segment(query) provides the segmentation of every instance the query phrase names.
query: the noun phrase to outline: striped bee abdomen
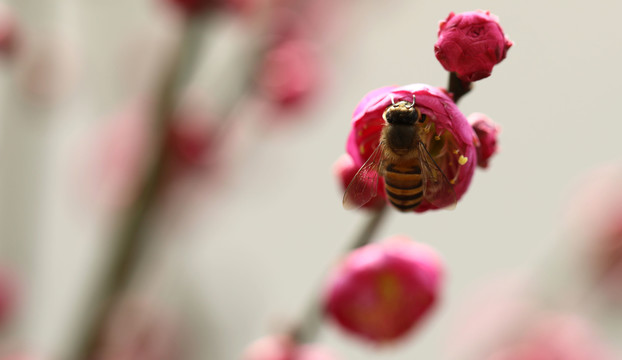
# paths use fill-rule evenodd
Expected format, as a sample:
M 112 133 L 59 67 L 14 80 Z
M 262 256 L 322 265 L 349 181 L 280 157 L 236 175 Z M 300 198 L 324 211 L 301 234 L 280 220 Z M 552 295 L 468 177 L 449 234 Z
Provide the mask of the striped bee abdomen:
M 423 185 L 420 164 L 417 162 L 404 165 L 389 164 L 386 168 L 384 173 L 385 189 L 388 199 L 394 207 L 401 211 L 410 211 L 419 205 L 423 199 Z

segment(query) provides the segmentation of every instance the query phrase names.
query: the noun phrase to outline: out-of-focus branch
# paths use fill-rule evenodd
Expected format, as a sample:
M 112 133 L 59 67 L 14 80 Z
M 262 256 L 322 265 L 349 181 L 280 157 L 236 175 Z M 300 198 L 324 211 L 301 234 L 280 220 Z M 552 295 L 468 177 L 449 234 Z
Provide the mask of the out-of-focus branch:
M 115 301 L 123 292 L 127 286 L 148 240 L 145 235 L 146 225 L 151 211 L 154 207 L 163 177 L 167 150 L 166 144 L 167 134 L 181 89 L 191 73 L 200 48 L 202 25 L 201 20 L 190 17 L 185 20 L 180 38 L 161 79 L 154 100 L 154 107 L 151 115 L 153 120 L 151 138 L 153 156 L 139 188 L 139 193 L 123 218 L 114 243 L 116 247 L 98 293 L 95 314 L 82 337 L 75 360 L 88 360 L 92 359 L 97 347 L 98 338 Z
M 316 291 L 313 298 L 301 319 L 294 329 L 292 335 L 294 339 L 297 343 L 307 343 L 312 341 L 317 337 L 323 317 L 321 305 L 321 291 Z M 349 244 L 346 253 L 369 244 L 378 230 L 388 211 L 388 207 L 386 205 L 373 213 L 367 220 L 356 237 L 355 236 Z

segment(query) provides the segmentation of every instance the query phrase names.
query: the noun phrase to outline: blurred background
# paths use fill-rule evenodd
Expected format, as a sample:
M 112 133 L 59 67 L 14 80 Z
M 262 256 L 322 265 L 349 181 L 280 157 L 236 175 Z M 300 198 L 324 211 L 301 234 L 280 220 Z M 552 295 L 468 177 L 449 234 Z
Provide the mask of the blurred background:
M 485 9 L 495 14 L 514 45 L 505 59 L 458 104 L 463 113 L 484 112 L 503 128 L 499 138 L 501 150 L 485 171 L 479 169 L 468 192 L 454 210 L 414 215 L 391 211 L 376 238 L 402 234 L 436 248 L 446 263 L 446 281 L 441 302 L 425 323 L 405 341 L 379 348 L 349 337 L 330 323 L 323 327 L 317 340 L 345 359 L 465 359 L 500 331 L 493 326 L 509 327 L 526 307 L 577 315 L 615 355 L 620 349 L 622 317 L 614 302 L 590 299 L 597 291 L 588 278 L 592 264 L 583 248 L 594 235 L 600 197 L 621 204 L 621 172 L 618 65 L 622 62 L 622 31 L 617 24 L 622 4 L 613 2 L 521 1 L 356 1 L 300 0 L 282 12 L 270 13 L 262 0 L 225 4 L 204 17 L 204 23 L 193 29 L 194 61 L 179 66 L 188 70 L 175 107 L 175 130 L 165 136 L 169 150 L 164 180 L 140 232 L 149 240 L 128 285 L 140 310 L 129 310 L 126 321 L 163 321 L 154 337 L 160 342 L 179 342 L 187 359 L 236 359 L 253 340 L 286 327 L 300 316 L 327 273 L 364 222 L 367 214 L 342 210 L 342 190 L 331 166 L 343 152 L 353 109 L 366 92 L 383 86 L 421 83 L 446 87 L 448 76 L 433 54 L 439 24 L 449 13 Z M 117 230 L 129 211 L 145 164 L 152 156 L 148 147 L 150 110 L 158 108 L 159 86 L 185 29 L 183 16 L 172 0 L 79 1 L 75 0 L 3 0 L 0 28 L 8 24 L 10 43 L 0 49 L 0 261 L 16 286 L 14 306 L 2 336 L 2 351 L 38 354 L 44 359 L 66 359 L 75 348 L 117 246 Z M 616 179 L 593 187 L 593 179 Z M 602 190 L 581 196 L 590 187 Z

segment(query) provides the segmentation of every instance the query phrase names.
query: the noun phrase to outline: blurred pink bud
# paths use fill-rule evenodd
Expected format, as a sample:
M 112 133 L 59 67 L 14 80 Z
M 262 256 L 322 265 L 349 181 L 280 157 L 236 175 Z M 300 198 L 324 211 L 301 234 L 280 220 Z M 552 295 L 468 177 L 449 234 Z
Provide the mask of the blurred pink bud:
M 431 311 L 438 299 L 442 280 L 443 266 L 440 259 L 434 250 L 425 245 L 411 242 L 406 237 L 394 237 L 388 241 L 363 247 L 350 253 L 335 270 L 329 280 L 325 292 L 325 310 L 345 331 L 375 343 L 384 343 L 400 339 L 419 324 Z
M 480 167 L 487 169 L 490 158 L 498 151 L 497 142 L 497 138 L 500 131 L 500 127 L 484 114 L 480 113 L 474 113 L 468 116 L 468 120 L 475 132 L 479 141 L 477 149 L 477 162 Z
M 459 14 L 450 13 L 446 20 L 441 22 L 437 41 L 434 48 L 436 57 L 447 71 L 454 72 L 464 81 L 476 81 L 490 76 L 494 66 L 503 60 L 513 43 L 507 38 L 498 22 L 498 18 L 487 11 L 478 10 Z
M 15 311 L 18 299 L 18 286 L 17 281 L 14 275 L 11 271 L 2 268 L 0 271 L 0 327 L 6 324 Z
M 343 190 L 345 190 L 352 180 L 358 171 L 360 167 L 356 165 L 349 154 L 344 154 L 338 158 L 338 159 L 333 166 L 333 171 L 339 180 Z M 371 200 L 362 207 L 366 209 L 378 209 L 384 207 L 386 204 L 384 189 L 383 180 L 379 180 L 377 193 L 376 197 Z
M 346 150 L 358 168 L 365 163 L 379 144 L 382 130 L 386 123 L 383 117 L 384 110 L 394 102 L 405 101 L 412 102 L 416 95 L 416 106 L 430 121 L 426 128 L 421 130 L 421 139 L 437 164 L 452 184 L 458 201 L 464 195 L 470 184 L 476 165 L 476 148 L 473 140 L 476 136 L 473 129 L 465 117 L 452 100 L 442 89 L 423 84 L 414 84 L 401 87 L 385 87 L 372 91 L 361 100 L 355 109 L 352 120 L 352 128 L 347 141 Z M 424 200 L 413 211 L 420 212 L 440 208 Z M 453 197 L 437 194 L 438 202 L 444 206 L 453 205 Z
M 579 184 L 575 185 L 574 196 L 566 207 L 568 211 L 566 215 L 566 221 L 569 232 L 581 240 L 579 252 L 581 259 L 591 275 L 590 280 L 597 284 L 596 289 L 600 290 L 607 298 L 617 304 L 622 303 L 622 186 L 622 164 L 612 164 L 595 170 L 588 174 Z
M 586 360 L 613 360 L 612 355 L 601 340 L 595 334 L 588 324 L 578 318 L 557 316 L 553 318 L 546 318 L 528 330 L 523 338 L 516 343 L 511 345 L 488 358 L 490 360 Z
M 20 352 L 22 353 L 17 353 L 6 356 L 0 357 L 0 360 L 43 360 L 44 358 L 45 357 L 37 356 L 24 352 Z
M 181 334 L 178 324 L 173 320 L 173 316 L 149 301 L 133 299 L 119 303 L 113 311 L 99 340 L 98 347 L 94 360 L 177 360 L 181 358 Z
M 96 185 L 97 196 L 110 207 L 115 208 L 127 206 L 134 200 L 141 177 L 149 164 L 150 156 L 150 121 L 147 110 L 149 106 L 148 102 L 138 101 L 114 116 L 102 129 L 98 129 L 93 164 L 93 181 Z M 165 177 L 164 185 L 173 184 L 183 176 L 198 173 L 214 164 L 215 158 L 212 148 L 214 142 L 211 118 L 203 111 L 194 107 L 182 106 L 177 112 L 167 134 L 166 142 Z
M 19 38 L 19 31 L 17 21 L 15 17 L 10 11 L 9 9 L 3 6 L 0 6 L 0 55 L 7 57 L 9 57 L 13 55 L 18 45 Z
M 263 95 L 275 104 L 282 108 L 287 108 L 298 105 L 308 99 L 317 88 L 319 72 L 318 55 L 310 42 L 296 37 L 288 37 L 277 42 L 265 55 L 258 79 L 258 86 Z
M 168 4 L 181 11 L 185 16 L 200 16 L 210 10 L 220 8 L 227 8 L 235 11 L 244 12 L 249 11 L 254 5 L 255 0 L 163 0 Z
M 328 351 L 314 345 L 301 345 L 295 344 L 288 336 L 270 336 L 258 340 L 248 348 L 242 358 L 244 360 L 335 360 L 338 359 Z

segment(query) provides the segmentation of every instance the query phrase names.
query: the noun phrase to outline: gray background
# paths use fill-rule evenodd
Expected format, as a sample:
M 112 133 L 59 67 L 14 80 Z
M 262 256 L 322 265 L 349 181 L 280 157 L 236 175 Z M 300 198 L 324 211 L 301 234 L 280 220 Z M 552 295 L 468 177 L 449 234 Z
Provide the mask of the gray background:
M 450 13 L 485 8 L 497 15 L 514 45 L 490 78 L 481 81 L 459 104 L 464 113 L 484 112 L 501 125 L 500 151 L 487 171 L 477 170 L 471 188 L 455 210 L 420 215 L 391 213 L 378 238 L 402 233 L 436 248 L 445 260 L 447 273 L 443 303 L 410 340 L 380 350 L 350 338 L 328 325 L 319 339 L 346 359 L 439 359 L 447 354 L 458 315 L 475 287 L 505 272 L 525 271 L 551 263 L 550 249 L 554 241 L 563 237 L 562 213 L 578 178 L 595 167 L 620 160 L 620 65 L 622 61 L 622 31 L 619 25 L 620 1 L 356 1 L 340 3 L 339 21 L 330 28 L 337 35 L 324 35 L 323 54 L 329 69 L 324 90 L 304 112 L 285 117 L 286 127 L 270 127 L 258 120 L 267 112 L 252 100 L 240 108 L 235 147 L 227 155 L 231 161 L 224 174 L 193 196 L 182 197 L 159 214 L 151 236 L 160 244 L 140 273 L 139 290 L 189 313 L 197 326 L 192 334 L 201 359 L 235 359 L 249 342 L 298 316 L 328 268 L 364 221 L 364 214 L 342 210 L 341 191 L 332 175 L 331 164 L 343 153 L 352 110 L 366 91 L 386 85 L 420 82 L 444 87 L 448 76 L 432 54 L 439 21 Z M 3 257 L 25 275 L 25 299 L 13 339 L 24 346 L 59 358 L 67 351 L 88 301 L 88 294 L 107 254 L 112 217 L 81 192 L 84 154 L 95 128 L 135 97 L 144 85 L 131 59 L 146 67 L 150 57 L 132 48 L 140 40 L 164 43 L 175 26 L 147 1 L 9 0 L 27 28 L 29 38 L 41 43 L 53 38 L 68 49 L 61 57 L 72 65 L 60 85 L 69 94 L 53 101 L 34 101 L 21 89 L 23 69 L 2 65 L 0 128 L 0 235 Z M 212 80 L 244 44 L 244 24 L 220 20 L 206 41 L 209 46 L 193 89 L 216 104 L 226 98 L 228 89 Z M 391 49 L 400 46 L 399 56 Z

